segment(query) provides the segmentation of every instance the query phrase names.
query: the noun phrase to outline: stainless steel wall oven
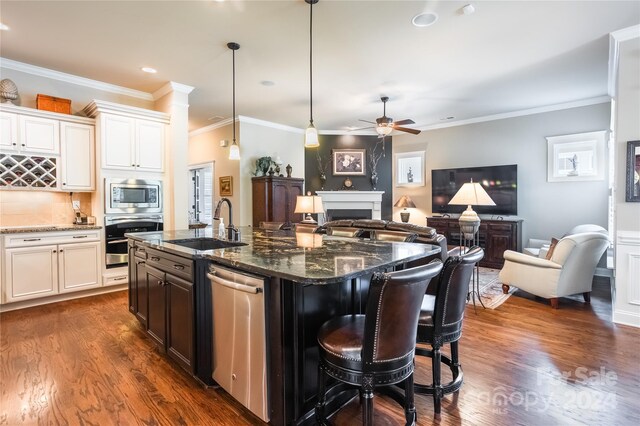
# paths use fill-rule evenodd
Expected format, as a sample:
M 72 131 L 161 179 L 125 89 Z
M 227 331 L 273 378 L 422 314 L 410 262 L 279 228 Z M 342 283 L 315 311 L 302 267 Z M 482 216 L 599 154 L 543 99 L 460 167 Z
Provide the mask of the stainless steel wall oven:
M 123 266 L 127 264 L 128 260 L 128 251 L 127 240 L 124 233 L 163 231 L 163 215 L 143 215 L 139 216 L 125 215 L 114 215 L 105 217 L 105 226 L 106 246 L 105 250 L 106 262 L 106 267 L 111 268 Z

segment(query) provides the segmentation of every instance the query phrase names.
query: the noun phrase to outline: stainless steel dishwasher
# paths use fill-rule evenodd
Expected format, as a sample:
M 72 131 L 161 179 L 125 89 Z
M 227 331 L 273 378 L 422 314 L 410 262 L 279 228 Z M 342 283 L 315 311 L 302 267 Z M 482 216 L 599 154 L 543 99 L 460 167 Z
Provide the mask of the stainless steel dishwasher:
M 269 422 L 269 410 L 267 390 L 265 312 L 264 299 L 264 279 L 211 264 L 208 276 L 212 284 L 213 352 L 212 378 L 232 396 L 265 422 Z

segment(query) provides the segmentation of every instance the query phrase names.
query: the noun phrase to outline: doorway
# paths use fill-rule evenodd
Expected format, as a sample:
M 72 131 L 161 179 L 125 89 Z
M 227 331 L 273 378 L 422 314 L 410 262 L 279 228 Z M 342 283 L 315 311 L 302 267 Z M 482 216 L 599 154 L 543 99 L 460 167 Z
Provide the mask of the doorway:
M 189 186 L 188 190 L 189 204 L 189 223 L 204 223 L 208 225 L 212 225 L 213 211 L 214 187 L 213 183 L 214 167 L 214 163 L 203 163 L 189 166 Z

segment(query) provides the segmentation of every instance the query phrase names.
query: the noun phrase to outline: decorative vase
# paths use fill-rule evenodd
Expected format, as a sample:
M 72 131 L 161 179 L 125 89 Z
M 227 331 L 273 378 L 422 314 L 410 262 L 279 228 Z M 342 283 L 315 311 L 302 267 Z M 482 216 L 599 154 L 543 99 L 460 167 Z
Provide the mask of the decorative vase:
M 325 174 L 323 173 L 320 174 L 321 190 L 324 190 L 324 186 L 326 182 L 327 179 Z
M 9 79 L 4 79 L 0 81 L 0 96 L 3 100 L 3 103 L 7 103 L 12 104 L 12 101 L 18 99 L 18 91 L 17 87 L 13 81 Z
M 378 181 L 378 176 L 376 172 L 372 173 L 370 180 L 372 185 L 372 189 L 375 190 L 376 190 L 377 183 Z
M 280 164 L 278 163 L 276 163 L 275 174 L 281 177 L 283 176 L 280 173 Z
M 292 168 L 290 164 L 288 164 L 285 169 L 287 174 L 287 177 L 291 178 Z

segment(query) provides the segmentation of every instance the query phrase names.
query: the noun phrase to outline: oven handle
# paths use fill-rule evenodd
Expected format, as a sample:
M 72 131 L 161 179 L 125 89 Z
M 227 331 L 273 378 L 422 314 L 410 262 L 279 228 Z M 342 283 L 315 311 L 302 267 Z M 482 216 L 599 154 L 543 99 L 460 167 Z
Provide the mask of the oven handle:
M 108 241 L 107 244 L 112 244 L 125 243 L 129 241 L 126 239 L 119 239 L 121 240 Z
M 116 222 L 116 221 L 120 222 L 121 221 L 138 221 L 142 220 L 157 221 L 161 221 L 163 217 L 159 216 L 146 216 L 136 217 L 133 216 L 129 217 L 121 217 L 107 218 L 108 221 Z

